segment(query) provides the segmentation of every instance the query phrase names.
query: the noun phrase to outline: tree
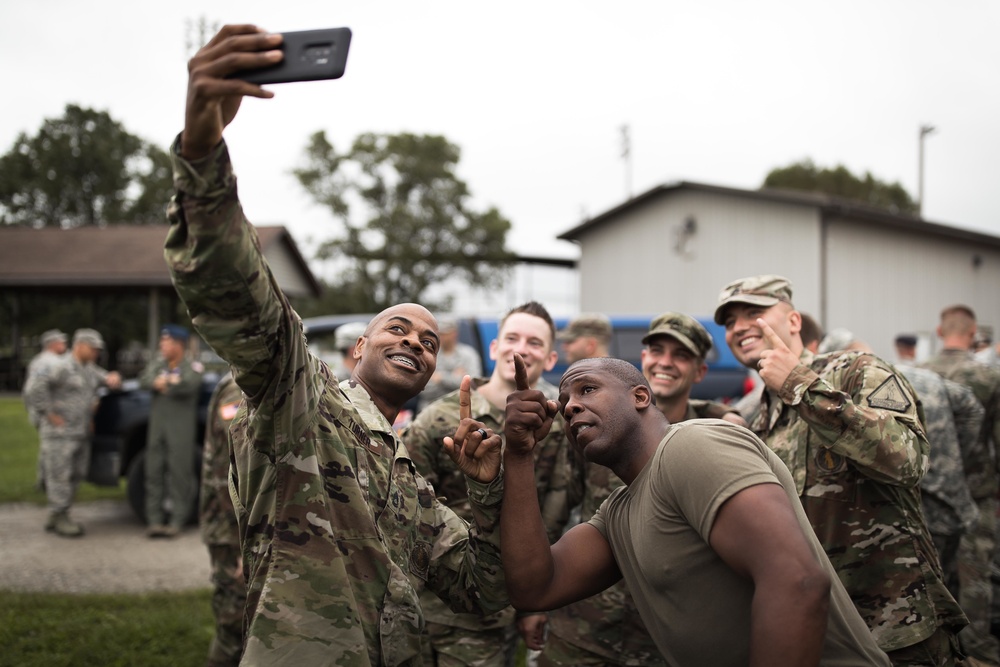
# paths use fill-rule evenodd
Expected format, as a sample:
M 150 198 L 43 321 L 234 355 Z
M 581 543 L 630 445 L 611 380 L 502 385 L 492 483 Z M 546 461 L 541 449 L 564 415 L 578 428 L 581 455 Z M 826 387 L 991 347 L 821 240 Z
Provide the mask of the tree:
M 454 174 L 461 150 L 442 136 L 404 133 L 395 135 L 363 134 L 356 138 L 349 153 L 339 154 L 321 131 L 312 135 L 306 149 L 307 166 L 293 172 L 305 189 L 345 224 L 344 235 L 321 245 L 320 258 L 340 257 L 347 260 L 347 268 L 332 289 L 340 297 L 346 312 L 375 312 L 399 302 L 420 302 L 432 308 L 448 308 L 448 303 L 426 303 L 427 288 L 448 278 L 461 277 L 472 286 L 498 285 L 515 256 L 505 248 L 506 235 L 512 225 L 493 207 L 479 213 L 470 209 L 468 186 Z M 363 223 L 357 222 L 352 214 L 352 204 L 364 208 Z
M 19 135 L 10 151 L 0 158 L 0 223 L 69 228 L 88 225 L 165 223 L 165 207 L 172 193 L 172 175 L 169 157 L 165 151 L 131 134 L 107 113 L 69 104 L 61 118 L 46 119 L 35 136 Z
M 843 166 L 839 165 L 833 169 L 816 167 L 811 160 L 807 159 L 788 166 L 773 169 L 766 177 L 762 187 L 767 188 L 781 188 L 822 193 L 845 198 L 888 210 L 894 213 L 918 213 L 918 205 L 899 183 L 887 183 L 875 178 L 869 171 L 861 178 L 855 176 Z

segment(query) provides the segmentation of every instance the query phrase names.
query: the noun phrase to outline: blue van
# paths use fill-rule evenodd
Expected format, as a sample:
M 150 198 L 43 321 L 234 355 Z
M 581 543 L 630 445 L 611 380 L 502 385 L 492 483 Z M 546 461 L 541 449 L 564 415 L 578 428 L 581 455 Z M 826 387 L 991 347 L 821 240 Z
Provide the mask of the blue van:
M 747 369 L 737 361 L 726 344 L 724 328 L 710 319 L 697 318 L 713 338 L 713 347 L 707 358 L 708 371 L 703 381 L 692 388 L 692 398 L 728 401 L 737 400 L 753 387 L 753 381 Z M 628 361 L 641 368 L 642 341 L 654 316 L 620 316 L 611 318 L 613 335 L 609 350 L 611 356 Z M 498 318 L 458 317 L 459 340 L 475 348 L 481 356 L 485 375 L 491 375 L 495 362 L 489 358 L 489 345 L 498 336 Z M 303 325 L 311 348 L 316 355 L 329 361 L 334 352 L 332 343 L 335 329 L 342 324 L 355 321 L 369 321 L 371 314 L 325 316 L 303 319 Z M 544 375 L 546 380 L 556 385 L 568 366 L 558 343 L 559 359 L 555 367 Z M 571 318 L 555 318 L 557 330 L 566 327 Z

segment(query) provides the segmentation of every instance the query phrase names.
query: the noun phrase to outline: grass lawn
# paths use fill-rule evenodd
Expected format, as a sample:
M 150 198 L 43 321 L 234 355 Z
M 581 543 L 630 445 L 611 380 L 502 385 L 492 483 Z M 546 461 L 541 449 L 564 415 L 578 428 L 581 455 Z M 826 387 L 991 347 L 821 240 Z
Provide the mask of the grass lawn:
M 38 435 L 29 422 L 22 400 L 16 396 L 0 397 L 0 502 L 32 502 L 43 505 L 46 501 L 45 494 L 35 488 L 37 459 L 39 446 Z M 125 499 L 125 484 L 122 480 L 117 487 L 101 487 L 86 483 L 81 484 L 76 497 L 76 502 L 107 498 Z
M 210 603 L 210 590 L 179 593 L 160 593 L 144 595 L 65 595 L 16 593 L 4 592 L 0 615 L 0 666 L 21 667 L 133 667 L 200 667 L 204 664 L 214 629 Z

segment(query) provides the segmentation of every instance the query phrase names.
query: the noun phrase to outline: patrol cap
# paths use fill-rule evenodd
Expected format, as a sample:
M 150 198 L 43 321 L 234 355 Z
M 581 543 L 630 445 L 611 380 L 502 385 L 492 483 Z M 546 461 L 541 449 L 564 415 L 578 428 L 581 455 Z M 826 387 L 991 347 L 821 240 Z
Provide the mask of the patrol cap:
M 336 350 L 352 349 L 360 336 L 364 335 L 367 328 L 367 323 L 359 321 L 342 324 L 336 330 L 334 340 L 334 346 Z
M 791 283 L 785 277 L 769 274 L 764 274 L 735 280 L 724 287 L 720 293 L 717 307 L 714 316 L 714 321 L 718 324 L 723 324 L 723 318 L 725 307 L 732 303 L 741 303 L 769 307 L 781 302 L 791 303 L 792 295 Z
M 856 339 L 855 335 L 849 330 L 845 328 L 836 328 L 826 334 L 818 347 L 818 354 L 825 354 L 839 350 L 846 350 Z
M 100 333 L 94 329 L 88 328 L 81 328 L 74 331 L 73 342 L 75 344 L 79 342 L 88 344 L 96 349 L 104 349 L 104 342 Z
M 703 326 L 695 319 L 683 313 L 668 312 L 658 316 L 651 322 L 649 331 L 642 339 L 643 345 L 648 344 L 651 339 L 657 336 L 668 336 L 675 339 L 700 358 L 704 359 L 711 349 L 713 344 L 711 336 Z
M 67 334 L 57 329 L 53 329 L 45 331 L 41 334 L 40 339 L 41 344 L 43 347 L 57 341 L 66 342 L 68 338 Z
M 161 337 L 166 336 L 183 343 L 187 342 L 190 336 L 189 332 L 186 328 L 176 324 L 165 324 L 161 330 Z
M 438 319 L 438 330 L 439 334 L 445 334 L 450 333 L 457 331 L 458 327 L 457 322 L 453 319 Z
M 585 336 L 593 337 L 606 342 L 610 340 L 612 335 L 612 325 L 608 317 L 599 313 L 585 313 L 572 320 L 565 329 L 561 330 L 557 333 L 557 339 L 561 341 L 572 341 Z

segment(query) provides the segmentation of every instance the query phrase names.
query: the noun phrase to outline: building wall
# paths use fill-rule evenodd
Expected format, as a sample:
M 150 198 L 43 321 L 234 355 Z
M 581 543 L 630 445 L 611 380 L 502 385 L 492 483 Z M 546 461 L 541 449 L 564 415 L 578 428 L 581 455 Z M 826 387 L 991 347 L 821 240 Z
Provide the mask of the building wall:
M 285 294 L 293 297 L 310 295 L 310 287 L 302 275 L 300 266 L 291 253 L 283 243 L 275 243 L 263 253 L 277 282 Z
M 587 231 L 581 238 L 580 279 L 580 310 L 620 314 L 643 314 L 677 310 L 697 316 L 711 316 L 721 288 L 733 279 L 761 273 L 778 273 L 794 281 L 797 302 L 804 311 L 815 312 L 819 305 L 820 283 L 820 232 L 818 211 L 813 207 L 772 203 L 705 192 L 680 190 L 659 196 L 623 212 L 619 218 Z M 683 232 L 686 219 L 694 219 L 695 231 L 689 235 Z
M 831 219 L 828 226 L 829 300 L 826 328 L 846 327 L 863 339 L 881 356 L 894 360 L 893 339 L 900 332 L 915 333 L 921 337 L 924 351 L 939 348 L 935 332 L 941 309 L 949 304 L 964 303 L 976 311 L 979 322 L 996 327 L 1000 322 L 1000 249 L 965 241 L 844 219 Z M 974 256 L 979 258 L 978 267 L 974 262 Z

